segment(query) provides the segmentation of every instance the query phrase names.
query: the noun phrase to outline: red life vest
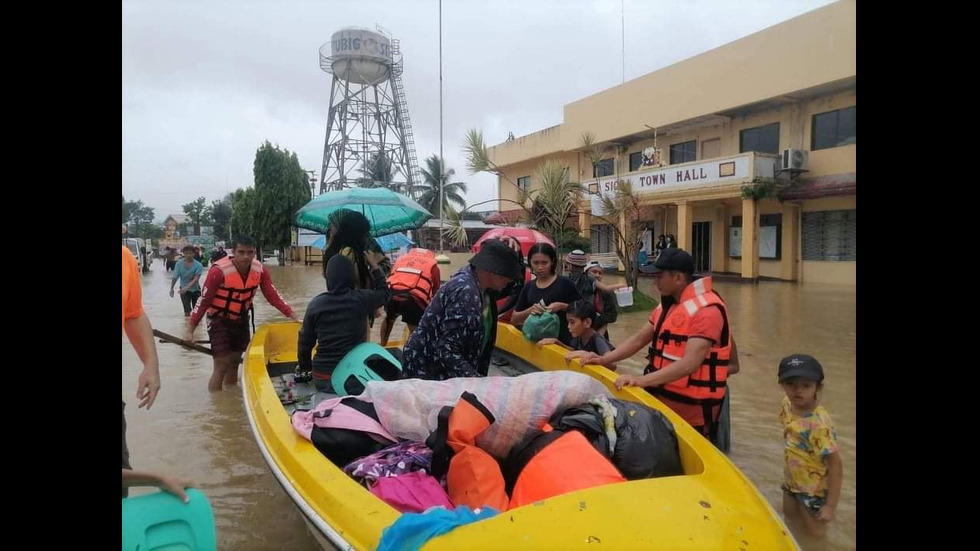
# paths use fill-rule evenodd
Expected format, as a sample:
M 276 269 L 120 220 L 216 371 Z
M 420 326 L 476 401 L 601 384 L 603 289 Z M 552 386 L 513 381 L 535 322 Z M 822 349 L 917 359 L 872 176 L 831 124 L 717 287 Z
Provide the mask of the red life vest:
M 388 285 L 394 298 L 413 298 L 419 306 L 424 308 L 430 303 L 435 289 L 438 285 L 436 272 L 438 265 L 433 251 L 416 247 L 410 250 L 396 260 L 387 279 Z
M 719 295 L 711 290 L 711 277 L 704 277 L 693 282 L 685 288 L 678 303 L 672 304 L 665 314 L 661 305 L 657 306 L 651 317 L 651 321 L 655 320 L 655 333 L 649 349 L 649 363 L 643 373 L 648 373 L 660 370 L 683 358 L 691 329 L 691 321 L 700 308 L 715 307 L 721 311 L 723 324 L 720 342 L 713 344 L 700 367 L 688 376 L 667 383 L 660 387 L 647 388 L 648 392 L 688 404 L 713 405 L 720 404 L 726 392 L 728 370 L 732 348 L 727 308 Z
M 226 256 L 213 264 L 212 269 L 219 268 L 224 276 L 224 281 L 218 288 L 211 304 L 207 312 L 210 317 L 222 317 L 232 321 L 237 321 L 246 316 L 252 305 L 252 300 L 260 284 L 263 268 L 261 263 L 253 259 L 247 277 L 244 281 L 232 261 L 231 257 Z

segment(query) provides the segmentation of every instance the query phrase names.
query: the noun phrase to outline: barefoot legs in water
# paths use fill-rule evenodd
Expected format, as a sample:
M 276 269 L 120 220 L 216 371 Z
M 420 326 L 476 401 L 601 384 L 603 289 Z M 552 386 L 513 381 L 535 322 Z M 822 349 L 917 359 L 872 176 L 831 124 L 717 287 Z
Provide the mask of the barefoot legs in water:
M 209 380 L 208 387 L 209 391 L 221 391 L 223 384 L 232 385 L 237 384 L 238 367 L 241 356 L 240 351 L 215 357 L 213 361 L 213 372 Z

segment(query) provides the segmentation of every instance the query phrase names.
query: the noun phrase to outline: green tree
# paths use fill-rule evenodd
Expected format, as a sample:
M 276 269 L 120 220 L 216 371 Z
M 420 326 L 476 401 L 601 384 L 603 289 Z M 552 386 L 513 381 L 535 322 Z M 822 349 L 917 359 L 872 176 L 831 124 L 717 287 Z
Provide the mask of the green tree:
M 367 188 L 384 187 L 397 192 L 402 192 L 404 185 L 393 182 L 394 177 L 392 162 L 385 152 L 381 151 L 373 154 L 370 157 L 359 170 L 364 178 L 358 182 L 358 186 Z
M 255 221 L 256 217 L 255 212 L 256 196 L 254 188 L 237 189 L 232 195 L 232 215 L 230 223 L 229 239 L 233 239 L 236 236 L 244 235 L 255 236 L 256 232 Z
M 132 208 L 130 203 L 126 201 L 124 196 L 122 196 L 122 224 L 126 224 L 130 220 L 131 212 L 131 208 Z
M 628 285 L 635 288 L 638 277 L 638 267 L 637 257 L 643 232 L 646 228 L 640 219 L 640 198 L 634 191 L 631 184 L 628 180 L 617 179 L 615 183 L 615 192 L 610 196 L 601 194 L 602 214 L 593 214 L 593 217 L 603 221 L 611 228 L 615 235 L 614 243 L 618 257 L 625 268 L 624 276 Z M 597 143 L 591 133 L 587 132 L 581 136 L 581 147 L 596 173 L 597 165 L 608 154 L 608 148 L 601 143 Z
M 214 233 L 217 240 L 225 240 L 229 239 L 228 230 L 232 215 L 232 206 L 233 194 L 229 194 L 220 200 L 213 201 L 209 207 L 209 212 L 211 220 L 214 226 Z
M 210 210 L 206 203 L 206 200 L 203 196 L 187 204 L 182 205 L 183 212 L 187 215 L 187 224 L 193 226 L 207 225 L 210 221 Z
M 142 201 L 130 202 L 130 235 L 131 237 L 147 238 L 147 229 L 153 225 L 154 213 L 155 209 L 144 205 Z
M 570 182 L 567 168 L 557 161 L 551 160 L 539 165 L 535 171 L 535 180 L 539 185 L 533 190 L 528 190 L 516 185 L 491 159 L 481 132 L 474 129 L 469 132 L 464 143 L 468 166 L 471 173 L 484 172 L 496 175 L 502 181 L 506 181 L 514 187 L 516 200 L 500 198 L 491 201 L 503 203 L 511 203 L 523 210 L 521 220 L 529 226 L 549 236 L 555 243 L 559 250 L 565 250 L 565 242 L 569 234 L 566 227 L 569 219 L 577 215 L 577 206 L 582 194 L 581 186 L 577 183 Z M 451 227 L 447 232 L 457 244 L 462 245 L 466 243 L 466 234 L 458 222 L 458 216 L 450 216 Z M 487 201 L 469 206 L 474 207 Z
M 267 141 L 257 150 L 253 165 L 255 197 L 253 210 L 254 224 L 254 237 L 263 245 L 279 249 L 279 264 L 284 264 L 284 250 L 291 242 L 291 229 L 295 213 L 311 199 L 308 175 L 301 167 L 297 155 L 286 149 L 281 149 Z
M 425 159 L 426 167 L 421 170 L 423 181 L 416 191 L 417 195 L 416 201 L 424 207 L 437 218 L 441 217 L 439 198 L 441 186 L 443 193 L 443 210 L 448 213 L 452 210 L 451 205 L 455 205 L 462 209 L 466 207 L 466 203 L 461 194 L 465 194 L 468 186 L 463 182 L 457 182 L 449 183 L 449 179 L 455 174 L 455 170 L 451 168 L 444 172 L 444 167 L 438 156 L 433 155 Z

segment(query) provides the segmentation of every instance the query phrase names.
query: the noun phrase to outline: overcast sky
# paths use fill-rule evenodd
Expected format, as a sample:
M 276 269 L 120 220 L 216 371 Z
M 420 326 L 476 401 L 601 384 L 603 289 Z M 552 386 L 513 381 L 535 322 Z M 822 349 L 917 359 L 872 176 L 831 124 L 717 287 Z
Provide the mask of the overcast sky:
M 439 51 L 438 0 L 224 1 L 124 0 L 122 4 L 122 191 L 127 200 L 139 200 L 156 209 L 157 220 L 181 211 L 181 205 L 201 196 L 213 201 L 238 188 L 253 185 L 252 164 L 256 149 L 265 139 L 297 153 L 303 168 L 321 173 L 331 77 L 319 69 L 318 48 L 343 26 L 383 27 L 401 41 L 405 70 L 403 77 L 420 161 L 439 150 Z M 467 173 L 460 147 L 467 129 L 481 128 L 489 145 L 504 142 L 509 131 L 519 136 L 561 123 L 563 105 L 623 82 L 621 5 L 625 12 L 626 80 L 630 80 L 828 4 L 829 0 L 538 0 L 494 1 L 443 0 L 444 155 L 457 178 L 469 184 L 468 203 L 496 198 L 495 177 Z

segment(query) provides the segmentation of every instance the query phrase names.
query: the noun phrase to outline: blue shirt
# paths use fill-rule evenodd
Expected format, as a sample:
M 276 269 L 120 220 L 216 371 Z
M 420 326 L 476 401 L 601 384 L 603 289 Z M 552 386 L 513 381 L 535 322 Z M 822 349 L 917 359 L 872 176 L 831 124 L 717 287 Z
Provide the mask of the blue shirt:
M 192 266 L 188 267 L 183 259 L 178 260 L 174 269 L 172 280 L 175 281 L 180 277 L 180 288 L 186 287 L 189 282 L 196 276 L 202 275 L 204 270 L 203 266 L 198 260 L 193 260 Z M 200 277 L 188 291 L 195 292 L 200 292 Z

